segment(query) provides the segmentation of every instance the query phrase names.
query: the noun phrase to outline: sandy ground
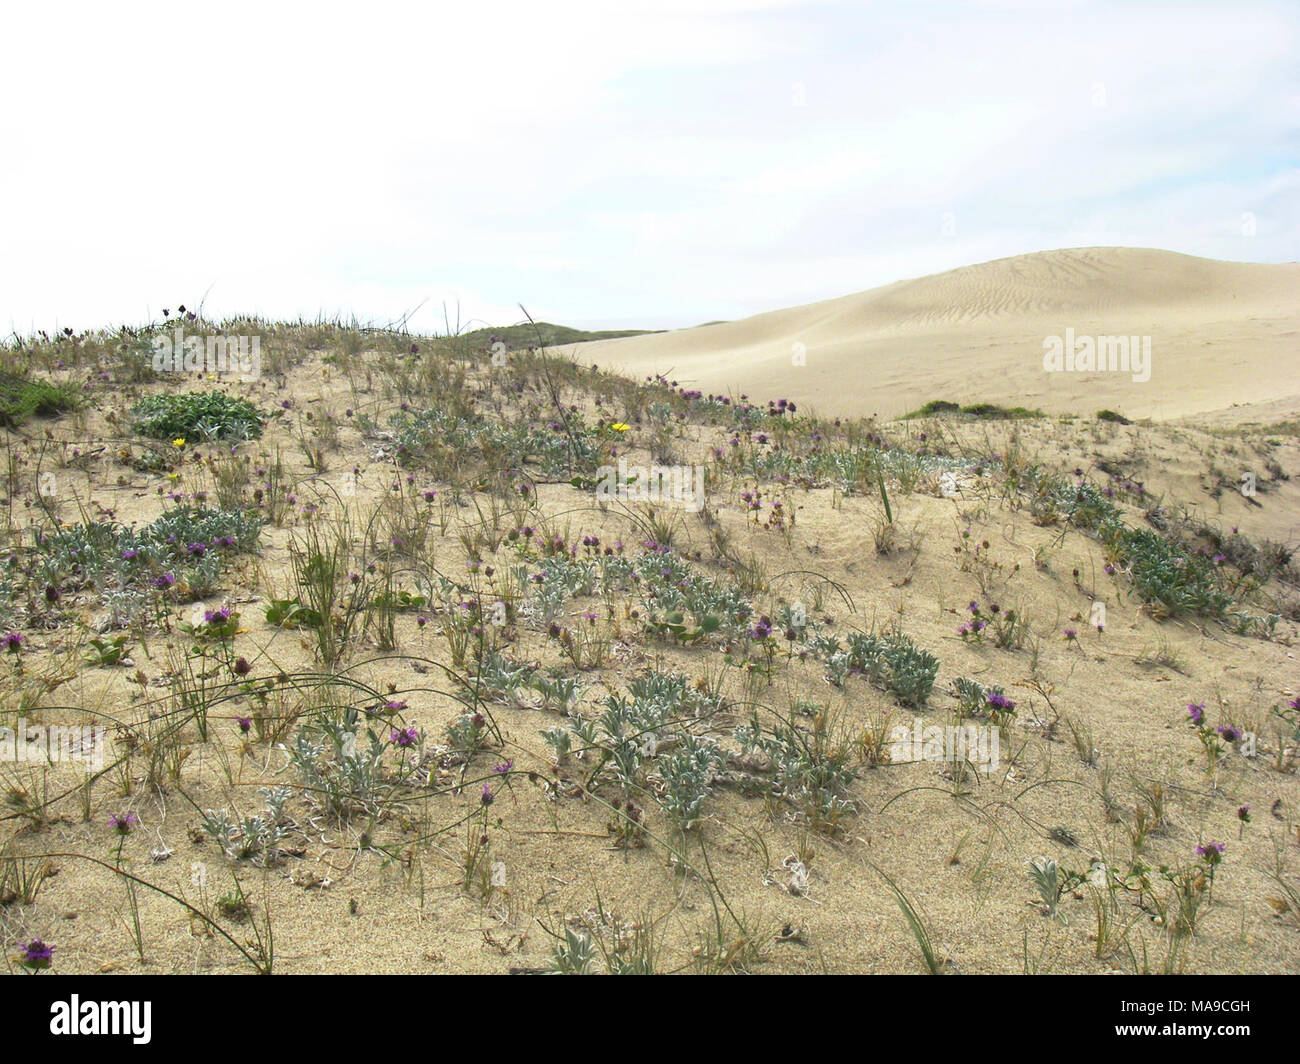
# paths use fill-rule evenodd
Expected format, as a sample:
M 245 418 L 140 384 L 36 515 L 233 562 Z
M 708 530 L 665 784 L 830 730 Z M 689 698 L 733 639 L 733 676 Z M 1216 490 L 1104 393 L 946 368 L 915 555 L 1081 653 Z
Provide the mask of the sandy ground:
M 204 910 L 242 944 L 271 926 L 277 972 L 493 972 L 549 966 L 564 926 L 588 930 L 607 944 L 634 927 L 654 932 L 657 971 L 920 972 L 922 957 L 882 873 L 920 910 L 947 971 L 1111 973 L 1167 965 L 1200 972 L 1300 972 L 1300 913 L 1287 912 L 1270 870 L 1300 888 L 1300 791 L 1292 740 L 1272 728 L 1270 709 L 1300 696 L 1296 587 L 1273 579 L 1260 593 L 1282 613 L 1271 638 L 1243 635 L 1204 617 L 1162 618 L 1141 602 L 1091 538 L 1036 520 L 987 476 L 964 477 L 954 495 L 933 476 L 889 485 L 897 540 L 879 552 L 880 498 L 791 482 L 760 485 L 797 518 L 789 534 L 752 521 L 742 497 L 755 481 L 727 472 L 711 488 L 709 507 L 740 557 L 763 574 L 752 597 L 758 613 L 806 600 L 828 633 L 898 626 L 942 663 L 931 701 L 917 714 L 858 677 L 835 688 L 818 661 L 781 657 L 769 683 L 729 666 L 748 650 L 716 639 L 685 648 L 650 637 L 621 601 L 608 617 L 598 597 L 566 602 L 565 624 L 597 611 L 612 648 L 598 668 L 574 669 L 542 626 L 522 620 L 507 633 L 507 655 L 579 678 L 585 716 L 649 670 L 722 684 L 721 735 L 746 720 L 751 702 L 786 713 L 799 698 L 819 703 L 845 736 L 865 737 L 888 724 L 951 721 L 959 675 L 1002 686 L 1018 701 L 998 773 L 957 779 L 945 763 L 863 763 L 848 793 L 857 808 L 833 835 L 814 831 L 798 807 L 719 783 L 685 849 L 693 871 L 683 872 L 648 782 L 645 845 L 621 849 L 611 830 L 611 785 L 583 786 L 591 761 L 556 765 L 538 733 L 565 720 L 525 699 L 490 706 L 505 740 L 466 764 L 432 759 L 428 785 L 398 791 L 383 816 L 333 823 L 300 791 L 291 799 L 289 852 L 265 866 L 225 858 L 197 827 L 201 808 L 257 809 L 257 787 L 297 784 L 282 745 L 245 741 L 235 724 L 248 702 L 222 706 L 207 741 L 188 728 L 179 770 L 149 785 L 143 752 L 83 795 L 66 767 L 35 774 L 4 764 L 6 786 L 54 794 L 44 823 L 0 810 L 0 842 L 51 872 L 33 901 L 0 905 L 4 950 L 35 935 L 55 944 L 57 971 L 249 972 L 235 948 L 154 890 L 136 892 L 146 963 L 138 960 L 128 895 L 119 876 L 82 858 L 117 861 L 109 817 L 131 812 L 139 822 L 120 850 L 131 872 Z M 727 325 L 591 346 L 581 357 L 636 373 L 666 372 L 690 387 L 794 398 L 829 414 L 899 413 L 932 398 L 1017 403 L 1090 416 L 1001 423 L 918 421 L 876 425 L 892 446 L 1025 457 L 1062 472 L 1113 465 L 1167 506 L 1183 505 L 1213 527 L 1294 546 L 1300 538 L 1300 441 L 1292 434 L 1228 430 L 1234 402 L 1292 417 L 1300 411 L 1294 353 L 1296 267 L 1214 263 L 1158 252 L 1099 248 L 1008 260 Z M 344 505 L 363 515 L 391 490 L 391 439 L 357 429 L 344 410 L 366 410 L 378 423 L 399 406 L 447 399 L 388 390 L 363 350 L 345 375 L 328 336 L 299 350 L 282 377 L 219 386 L 270 408 L 291 399 L 295 408 L 240 451 L 262 465 L 281 447 L 298 498 L 321 501 L 314 519 L 295 507 L 203 604 L 242 612 L 235 650 L 253 662 L 255 679 L 317 669 L 308 633 L 273 628 L 263 617 L 269 600 L 293 591 L 287 544 Z M 5 713 L 48 723 L 110 718 L 137 729 L 176 689 L 169 656 L 191 645 L 177 625 L 193 606 L 176 606 L 169 629 L 132 642 L 130 666 L 92 667 L 84 659 L 102 604 L 80 593 L 59 627 L 26 631 L 22 673 L 4 670 Z M 1043 913 L 1025 863 L 1045 855 L 1084 873 L 1092 864 L 1188 867 L 1208 840 L 1226 843 L 1210 901 L 1173 958 L 1163 924 L 1126 894 L 1119 909 L 1129 947 L 1100 948 L 1089 889 L 1068 892 L 1055 919 Z M 460 709 L 440 668 L 450 660 L 439 617 L 420 628 L 414 609 L 398 616 L 395 652 L 364 640 L 341 669 L 408 703 L 394 723 L 419 726 L 435 746 Z M 124 467 L 105 456 L 61 469 L 63 520 L 110 511 L 117 522 L 148 522 L 167 508 L 158 491 L 212 489 L 199 460 L 181 463 L 177 480 Z M 1041 335 L 1102 327 L 1152 332 L 1159 357 L 1150 384 L 1043 378 Z M 138 391 L 126 386 L 83 415 L 6 433 L 23 473 L 9 495 L 11 528 L 31 523 L 38 456 L 50 441 L 125 443 L 120 420 Z M 605 543 L 641 538 L 626 517 L 569 483 L 541 484 L 529 522 Z M 1032 636 L 1019 650 L 969 643 L 957 634 L 973 598 L 1021 611 Z M 1186 716 L 1191 702 L 1205 703 L 1211 721 L 1259 733 L 1255 757 L 1229 752 L 1211 772 Z M 741 580 L 698 515 L 681 514 L 674 548 L 716 580 Z M 482 527 L 470 492 L 418 562 L 463 575 L 467 557 L 460 532 Z M 323 471 L 309 469 L 295 440 L 295 419 L 331 410 L 343 426 Z M 703 461 L 732 430 L 683 423 L 671 442 L 681 460 Z M 1105 406 L 1169 419 L 1217 409 L 1227 420 L 1122 426 L 1091 419 Z M 464 873 L 466 849 L 483 832 L 501 877 L 490 887 Z M 1154 786 L 1164 793 L 1162 820 L 1135 855 L 1131 831 Z M 604 416 L 632 420 L 624 454 L 649 463 L 648 425 L 606 401 Z M 252 904 L 252 923 L 216 912 L 237 877 Z M 499 571 L 546 563 L 505 545 L 482 556 Z M 514 765 L 485 812 L 478 788 L 507 757 Z M 1248 500 L 1233 488 L 1241 469 L 1259 469 L 1260 494 Z M 584 389 L 567 385 L 564 399 L 599 417 Z M 788 365 L 793 342 L 807 343 L 808 366 Z M 1108 608 L 1104 633 L 1088 626 L 1097 601 Z M 290 690 L 286 699 L 307 720 L 308 695 Z M 60 677 L 51 691 L 32 693 L 39 676 Z M 960 548 L 987 540 L 979 565 Z M 1129 522 L 1141 524 L 1141 504 L 1126 501 Z
M 1221 262 L 1152 249 L 1080 248 L 1018 256 L 893 284 L 858 294 L 715 325 L 581 345 L 571 350 L 584 361 L 637 376 L 660 373 L 701 391 L 790 398 L 825 416 L 900 416 L 932 399 L 999 403 L 1087 416 L 1107 407 L 1136 418 L 1172 419 L 1233 409 L 1232 420 L 1274 421 L 1300 406 L 1300 266 Z M 1137 383 L 1125 372 L 1043 372 L 1043 340 L 1071 328 L 1077 336 L 1134 335 L 1152 338 L 1151 379 Z

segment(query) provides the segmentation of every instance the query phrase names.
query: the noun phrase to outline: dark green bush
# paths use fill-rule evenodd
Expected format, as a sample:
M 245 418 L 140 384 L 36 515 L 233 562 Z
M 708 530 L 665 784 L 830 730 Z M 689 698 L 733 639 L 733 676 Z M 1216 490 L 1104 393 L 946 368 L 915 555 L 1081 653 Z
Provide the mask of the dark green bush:
M 31 417 L 50 417 L 77 408 L 80 396 L 69 386 L 55 384 L 49 381 L 0 371 L 0 426 L 16 427 Z
M 192 443 L 214 440 L 244 440 L 260 437 L 264 418 L 254 405 L 243 399 L 214 391 L 174 394 L 159 394 L 146 397 L 131 410 L 133 430 L 143 436 L 168 441 L 179 439 Z

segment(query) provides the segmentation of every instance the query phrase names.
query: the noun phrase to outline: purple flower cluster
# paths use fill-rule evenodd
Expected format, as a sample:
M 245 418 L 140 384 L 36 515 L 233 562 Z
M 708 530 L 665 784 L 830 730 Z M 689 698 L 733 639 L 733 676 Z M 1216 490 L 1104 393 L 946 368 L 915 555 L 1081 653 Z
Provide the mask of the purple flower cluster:
M 1002 694 L 995 692 L 987 693 L 987 700 L 990 710 L 996 713 L 1009 713 L 1014 711 L 1016 703 Z
M 127 835 L 138 822 L 137 818 L 132 813 L 113 815 L 108 822 L 110 827 L 119 835 Z
M 49 967 L 52 961 L 54 946 L 44 943 L 39 937 L 34 939 L 21 947 L 21 962 L 24 967 L 33 970 L 45 969 Z

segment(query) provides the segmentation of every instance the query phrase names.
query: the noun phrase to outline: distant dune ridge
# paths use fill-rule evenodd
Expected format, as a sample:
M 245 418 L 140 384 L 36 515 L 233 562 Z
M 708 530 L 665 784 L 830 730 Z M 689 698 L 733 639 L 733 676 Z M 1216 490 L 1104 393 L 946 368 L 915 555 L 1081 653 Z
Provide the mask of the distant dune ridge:
M 1107 407 L 1134 418 L 1174 419 L 1193 416 L 1213 422 L 1275 421 L 1300 415 L 1300 264 L 1237 263 L 1199 258 L 1162 250 L 1106 247 L 1057 250 L 1017 256 L 887 285 L 861 293 L 718 324 L 568 347 L 580 360 L 635 375 L 664 373 L 684 386 L 760 399 L 788 397 L 823 415 L 896 417 L 932 399 L 993 403 L 1088 415 Z M 1088 345 L 1114 357 L 1119 346 L 1107 337 L 1127 337 L 1136 349 L 1150 337 L 1150 374 L 1107 368 L 1106 358 L 1085 358 Z M 1081 348 L 1078 366 L 1070 356 L 1061 371 L 1045 371 L 1043 357 L 1068 335 Z

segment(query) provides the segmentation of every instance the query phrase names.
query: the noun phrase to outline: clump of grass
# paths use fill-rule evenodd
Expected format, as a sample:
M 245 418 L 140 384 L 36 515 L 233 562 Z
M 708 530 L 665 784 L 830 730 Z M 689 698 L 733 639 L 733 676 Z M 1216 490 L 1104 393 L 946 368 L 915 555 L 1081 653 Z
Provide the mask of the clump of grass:
M 75 409 L 79 403 L 79 397 L 69 386 L 56 384 L 49 381 L 7 372 L 0 372 L 0 427 L 16 427 L 32 417 L 51 417 Z
M 496 420 L 473 409 L 472 404 L 450 392 L 447 403 L 418 412 L 402 411 L 390 417 L 390 425 L 398 440 L 397 458 L 404 466 L 420 465 L 440 479 L 464 483 L 486 483 L 494 490 L 506 490 L 531 467 L 537 467 L 543 476 L 568 477 L 595 469 L 598 455 L 594 442 L 594 434 L 576 414 L 567 420 L 542 423 Z
M 979 420 L 1004 420 L 1040 418 L 1045 416 L 1041 410 L 1025 408 L 1021 406 L 1007 407 L 985 402 L 965 406 L 946 400 L 931 400 L 916 410 L 905 415 L 904 419 L 952 415 L 961 415 Z
M 931 416 L 936 416 L 944 414 L 958 413 L 962 410 L 960 404 L 945 400 L 932 400 L 927 402 L 916 411 L 905 416 L 909 418 Z
M 1119 413 L 1109 409 L 1102 409 L 1096 413 L 1097 420 L 1111 422 L 1123 425 L 1128 425 L 1132 424 L 1131 420 Z
M 148 396 L 133 407 L 131 413 L 133 431 L 143 436 L 168 441 L 182 439 L 189 443 L 213 440 L 245 440 L 260 437 L 264 418 L 258 409 L 246 400 L 215 391 L 178 393 L 165 393 Z
M 24 856 L 18 850 L 12 837 L 0 849 L 0 908 L 17 903 L 24 905 L 32 905 L 45 880 L 54 874 L 53 862 L 42 856 Z
M 927 974 L 942 975 L 948 963 L 947 959 L 941 956 L 931 928 L 926 919 L 895 881 L 874 865 L 869 865 L 885 882 L 890 892 L 894 897 L 919 948 Z
M 855 746 L 846 735 L 838 734 L 832 728 L 828 710 L 817 706 L 811 730 L 780 722 L 769 734 L 762 731 L 756 710 L 748 725 L 737 729 L 736 738 L 744 751 L 760 750 L 770 758 L 775 769 L 773 789 L 777 795 L 801 807 L 815 830 L 833 835 L 842 819 L 856 812 L 856 805 L 848 795 L 849 788 L 856 777 Z

